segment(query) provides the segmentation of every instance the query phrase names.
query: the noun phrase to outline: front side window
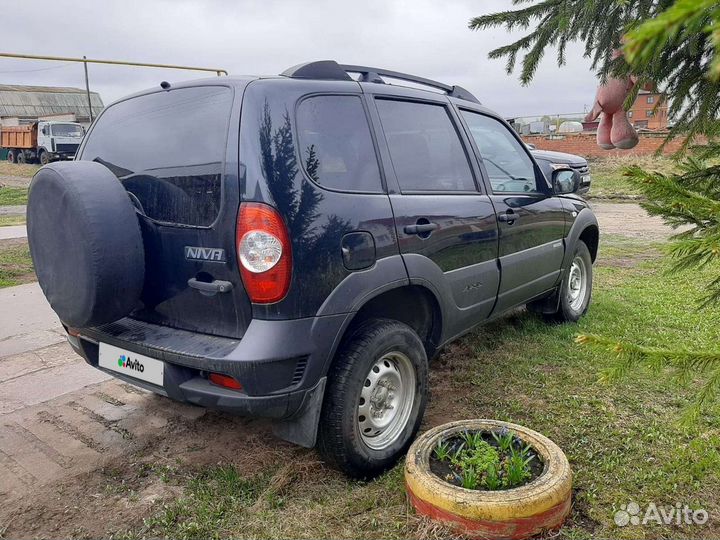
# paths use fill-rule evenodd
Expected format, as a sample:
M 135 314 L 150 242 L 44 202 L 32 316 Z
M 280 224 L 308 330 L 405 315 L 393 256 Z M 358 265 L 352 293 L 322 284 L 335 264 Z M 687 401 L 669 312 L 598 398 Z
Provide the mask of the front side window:
M 463 110 L 462 114 L 481 155 L 484 164 L 494 193 L 510 192 L 515 193 L 537 193 L 542 191 L 537 186 L 534 166 L 530 157 L 510 131 L 499 120 L 477 113 Z
M 217 218 L 221 202 L 221 191 L 229 121 L 233 95 L 231 88 L 218 86 L 205 86 L 178 89 L 139 96 L 115 104 L 105 110 L 88 136 L 80 159 L 100 162 L 115 174 L 128 192 L 139 211 L 151 219 L 166 223 L 195 226 L 210 226 Z
M 360 98 L 356 96 L 316 96 L 303 100 L 297 110 L 297 126 L 300 151 L 303 165 L 306 172 L 314 181 L 324 187 L 343 191 L 382 192 L 382 186 L 377 159 L 365 111 Z
M 376 103 L 395 172 L 402 191 L 477 191 L 467 157 L 463 149 L 461 141 L 445 106 L 434 104 L 378 99 Z

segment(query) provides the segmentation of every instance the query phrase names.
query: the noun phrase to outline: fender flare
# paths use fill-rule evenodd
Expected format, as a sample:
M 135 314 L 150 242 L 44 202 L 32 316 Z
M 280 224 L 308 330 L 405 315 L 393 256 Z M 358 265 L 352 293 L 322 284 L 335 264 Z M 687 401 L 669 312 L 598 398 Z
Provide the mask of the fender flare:
M 362 307 L 379 296 L 392 290 L 410 286 L 422 287 L 434 298 L 440 310 L 440 315 L 444 326 L 446 318 L 446 308 L 443 303 L 442 298 L 432 283 L 425 280 L 409 279 L 405 264 L 401 255 L 397 254 L 379 260 L 370 269 L 351 273 L 333 290 L 319 309 L 316 316 L 344 313 L 347 315 L 339 327 L 333 342 L 328 351 L 323 367 L 322 374 L 326 375 L 342 339 L 353 320 Z
M 568 267 L 573 254 L 575 245 L 582 233 L 590 227 L 595 227 L 599 231 L 599 227 L 597 219 L 593 212 L 589 208 L 585 208 L 580 211 L 565 239 L 565 253 L 562 264 L 562 270 Z M 593 257 L 593 263 L 595 258 Z

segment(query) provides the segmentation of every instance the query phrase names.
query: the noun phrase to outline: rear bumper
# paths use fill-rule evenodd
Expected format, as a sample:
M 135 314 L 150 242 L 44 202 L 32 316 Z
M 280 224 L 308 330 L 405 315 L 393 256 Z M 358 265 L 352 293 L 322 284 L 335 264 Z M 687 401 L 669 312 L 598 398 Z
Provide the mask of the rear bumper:
M 336 339 L 346 316 L 338 315 L 286 321 L 253 321 L 242 339 L 233 339 L 207 335 L 152 324 L 127 318 L 101 327 L 82 329 L 79 337 L 69 336 L 69 340 L 75 351 L 91 365 L 129 383 L 180 401 L 242 415 L 280 419 L 292 416 L 303 409 L 308 393 L 317 387 L 324 375 Z M 98 367 L 99 346 L 101 342 L 165 361 L 164 383 L 162 387 Z M 211 383 L 206 376 L 211 372 L 231 375 L 243 385 L 242 391 L 228 389 Z

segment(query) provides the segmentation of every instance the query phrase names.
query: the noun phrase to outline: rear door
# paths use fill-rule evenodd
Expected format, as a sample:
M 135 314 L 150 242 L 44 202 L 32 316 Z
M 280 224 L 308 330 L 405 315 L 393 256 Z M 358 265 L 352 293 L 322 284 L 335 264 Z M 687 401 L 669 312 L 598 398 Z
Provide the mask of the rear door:
M 444 304 L 448 337 L 459 333 L 488 317 L 494 303 L 499 281 L 497 262 L 498 237 L 494 211 L 489 197 L 481 192 L 476 181 L 480 175 L 469 158 L 466 143 L 453 111 L 444 97 L 430 98 L 423 92 L 423 99 L 405 99 L 392 96 L 376 95 L 373 100 L 388 163 L 386 173 L 395 186 L 390 192 L 400 250 L 411 280 L 439 288 L 438 295 Z
M 112 171 L 124 186 L 136 207 L 145 247 L 145 283 L 140 306 L 131 314 L 134 318 L 183 329 L 231 337 L 241 337 L 251 317 L 250 304 L 243 288 L 236 260 L 235 243 L 235 223 L 239 202 L 238 167 L 237 163 L 240 95 L 243 87 L 211 85 L 178 88 L 138 96 L 117 103 L 107 108 L 92 127 L 81 150 L 80 159 L 100 162 Z M 197 282 L 209 284 L 210 290 L 199 290 Z M 118 264 L 122 264 L 122 254 L 117 254 Z M 231 287 L 217 286 L 224 281 Z
M 552 196 L 551 187 L 530 156 L 526 148 L 508 126 L 492 116 L 466 109 L 460 109 L 460 113 L 473 140 L 497 215 L 499 231 L 499 257 L 501 272 L 500 288 L 495 313 L 499 313 L 514 306 L 524 303 L 554 287 L 559 279 L 564 251 L 564 215 L 560 199 Z

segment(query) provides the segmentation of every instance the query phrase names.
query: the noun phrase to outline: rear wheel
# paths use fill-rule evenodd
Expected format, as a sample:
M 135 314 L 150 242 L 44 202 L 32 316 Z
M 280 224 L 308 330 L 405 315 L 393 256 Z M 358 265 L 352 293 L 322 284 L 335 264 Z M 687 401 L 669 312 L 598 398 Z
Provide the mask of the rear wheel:
M 7 154 L 7 161 L 10 163 L 15 163 L 16 161 L 16 155 L 14 150 L 9 150 Z
M 26 162 L 25 155 L 23 151 L 19 151 L 16 156 L 16 161 L 18 164 L 22 164 Z
M 550 316 L 554 320 L 562 322 L 575 322 L 586 313 L 590 303 L 592 291 L 592 259 L 587 245 L 579 239 L 576 244 L 570 265 L 565 273 L 559 294 L 560 298 L 558 311 Z
M 406 451 L 419 428 L 427 401 L 427 357 L 421 340 L 411 328 L 401 322 L 385 319 L 375 319 L 362 324 L 343 345 L 330 371 L 319 429 L 318 448 L 324 459 L 350 476 L 358 478 L 372 478 L 392 466 Z

